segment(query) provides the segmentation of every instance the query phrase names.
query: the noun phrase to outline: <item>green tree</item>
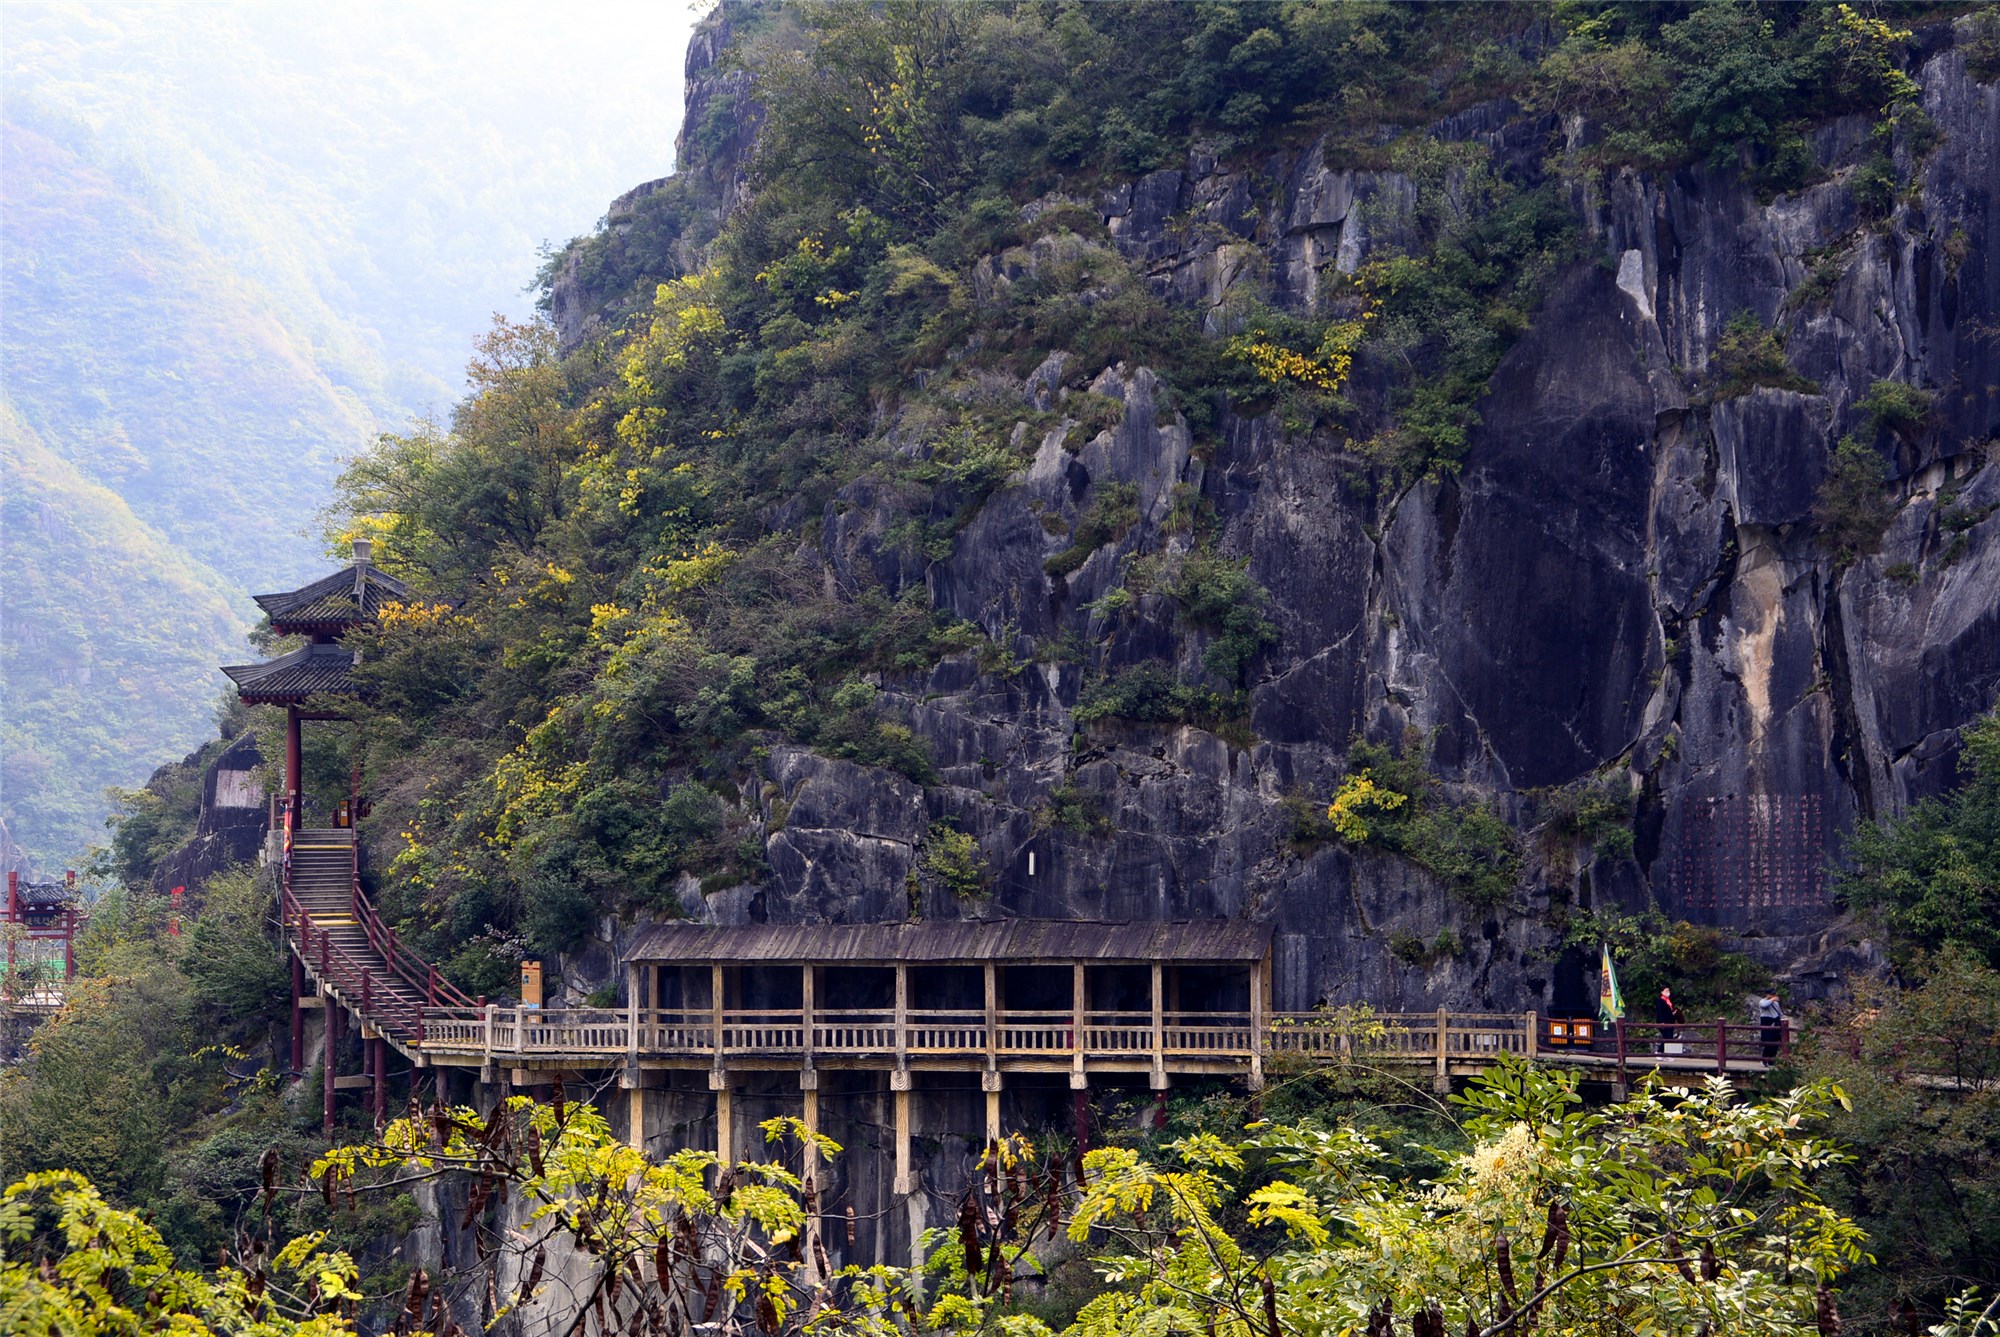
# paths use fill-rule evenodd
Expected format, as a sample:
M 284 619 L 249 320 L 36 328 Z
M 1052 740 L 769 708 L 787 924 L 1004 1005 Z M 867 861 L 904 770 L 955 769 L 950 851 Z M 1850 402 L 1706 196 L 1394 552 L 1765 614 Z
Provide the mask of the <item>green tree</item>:
M 1852 868 L 1836 877 L 1835 892 L 1849 907 L 1880 916 L 1892 935 L 1892 948 L 1905 957 L 1915 948 L 1933 951 L 1959 946 L 1990 966 L 2000 967 L 2000 708 L 1962 730 L 1961 785 L 1948 794 L 1920 802 L 1902 817 L 1857 825 L 1847 844 Z

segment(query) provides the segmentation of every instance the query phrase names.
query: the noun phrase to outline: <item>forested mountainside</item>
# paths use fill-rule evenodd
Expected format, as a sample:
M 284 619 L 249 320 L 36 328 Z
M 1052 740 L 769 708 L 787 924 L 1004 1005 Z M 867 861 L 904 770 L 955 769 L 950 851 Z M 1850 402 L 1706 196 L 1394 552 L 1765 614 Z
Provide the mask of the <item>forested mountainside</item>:
M 1810 993 L 1850 963 L 1825 871 L 1844 830 L 1952 783 L 1957 729 L 1991 704 L 2000 673 L 1996 194 L 1995 16 L 1946 8 L 1873 17 L 1842 7 L 1024 5 L 724 7 L 695 38 L 680 173 L 634 190 L 546 272 L 555 326 L 498 334 L 450 427 L 390 439 L 343 478 L 340 505 L 423 595 L 361 647 L 377 695 L 364 732 L 376 887 L 471 986 L 499 988 L 513 953 L 575 951 L 641 916 L 792 920 L 967 916 L 1254 917 L 1278 924 L 1280 1002 L 1523 1007 L 1553 998 L 1565 941 L 1660 942 L 1658 912 L 1698 927 L 1667 956 L 1713 953 L 1715 925 Z
M 676 46 L 692 18 L 616 12 L 627 36 L 595 36 L 516 10 L 474 35 L 442 11 L 305 12 L 250 5 L 108 7 L 13 5 L 5 28 L 0 240 L 4 240 L 5 511 L 4 724 L 0 819 L 44 867 L 78 863 L 104 837 L 105 787 L 140 785 L 161 750 L 186 750 L 213 728 L 216 661 L 240 658 L 254 591 L 303 578 L 319 550 L 316 516 L 338 471 L 381 427 L 444 408 L 462 391 L 465 350 L 498 308 L 525 315 L 537 244 L 585 226 L 639 164 L 666 163 L 679 81 L 628 49 L 629 36 L 653 34 Z M 615 94 L 565 61 L 624 84 Z M 553 29 L 574 35 L 555 52 L 544 39 Z

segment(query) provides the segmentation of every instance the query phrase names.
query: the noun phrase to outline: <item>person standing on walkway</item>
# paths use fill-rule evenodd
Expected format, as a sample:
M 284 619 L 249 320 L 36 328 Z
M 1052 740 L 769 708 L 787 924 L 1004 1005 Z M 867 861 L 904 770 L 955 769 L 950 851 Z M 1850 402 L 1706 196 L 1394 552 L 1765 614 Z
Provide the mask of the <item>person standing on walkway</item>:
M 1678 1039 L 1678 1029 L 1683 1019 L 1682 1012 L 1672 998 L 1670 987 L 1662 987 L 1655 1004 L 1655 1020 L 1659 1028 L 1660 1045 L 1659 1052 L 1663 1054 L 1680 1052 L 1680 1045 L 1672 1043 Z
M 1785 1016 L 1775 988 L 1766 991 L 1758 1002 L 1756 1010 L 1757 1020 L 1760 1027 L 1764 1061 L 1767 1065 L 1775 1062 L 1781 1047 L 1785 1022 Z

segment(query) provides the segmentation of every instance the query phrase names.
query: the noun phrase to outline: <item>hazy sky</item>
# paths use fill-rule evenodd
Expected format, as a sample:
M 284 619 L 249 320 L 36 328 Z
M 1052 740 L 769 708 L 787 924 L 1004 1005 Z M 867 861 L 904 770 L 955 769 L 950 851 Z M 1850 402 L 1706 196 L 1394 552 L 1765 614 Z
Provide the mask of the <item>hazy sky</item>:
M 0 56 L 10 117 L 58 118 L 87 127 L 98 156 L 144 182 L 164 211 L 177 211 L 208 246 L 298 308 L 300 321 L 351 321 L 395 374 L 416 373 L 401 400 L 455 392 L 470 343 L 495 310 L 523 316 L 540 245 L 589 231 L 615 194 L 668 172 L 681 111 L 685 44 L 704 4 L 574 0 L 559 5 L 506 0 L 268 1 L 261 3 L 9 3 L 0 7 Z

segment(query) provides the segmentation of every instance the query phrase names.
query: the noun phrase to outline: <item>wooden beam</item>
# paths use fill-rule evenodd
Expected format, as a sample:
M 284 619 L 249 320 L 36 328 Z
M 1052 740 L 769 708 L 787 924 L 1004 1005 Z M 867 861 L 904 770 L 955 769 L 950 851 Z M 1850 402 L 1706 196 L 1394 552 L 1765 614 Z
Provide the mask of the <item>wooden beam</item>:
M 643 1155 L 646 1149 L 645 1106 L 645 1092 L 643 1087 L 635 1085 L 628 1090 L 628 1144 Z

